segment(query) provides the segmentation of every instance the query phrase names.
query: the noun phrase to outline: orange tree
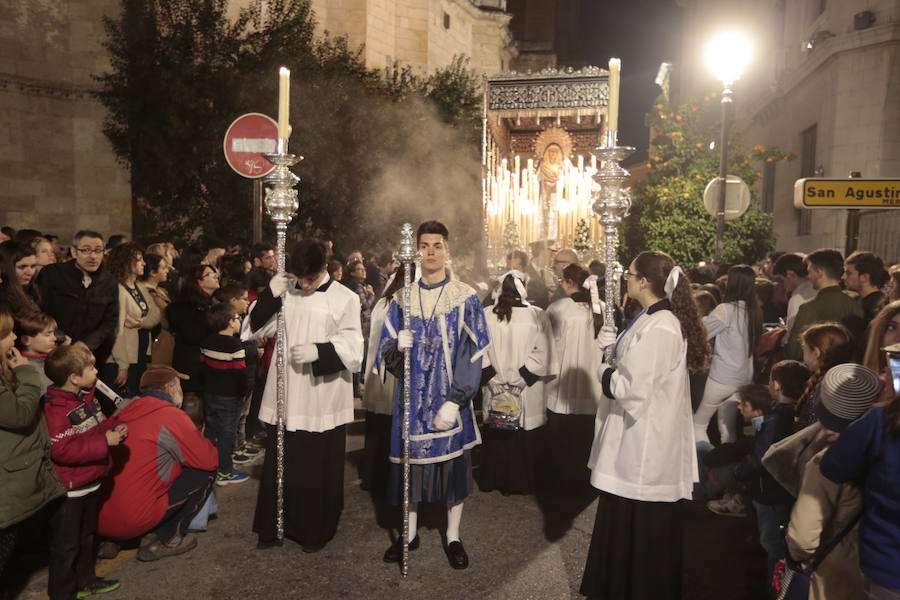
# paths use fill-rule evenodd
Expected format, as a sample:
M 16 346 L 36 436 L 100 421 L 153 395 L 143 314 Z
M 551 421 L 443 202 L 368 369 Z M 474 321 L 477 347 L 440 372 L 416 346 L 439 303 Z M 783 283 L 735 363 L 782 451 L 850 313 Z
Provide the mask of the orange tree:
M 653 134 L 648 153 L 648 176 L 632 187 L 632 210 L 623 225 L 620 259 L 625 263 L 644 250 L 661 250 L 671 255 L 679 264 L 690 267 L 701 261 L 712 261 L 715 249 L 715 220 L 706 211 L 703 204 L 703 191 L 710 180 L 718 176 L 719 164 L 719 96 L 711 93 L 700 102 L 671 108 L 661 96 L 653 107 L 649 122 Z M 795 158 L 794 154 L 779 149 L 756 146 L 749 151 L 741 146 L 740 135 L 732 135 L 728 150 L 728 173 L 740 177 L 750 186 L 752 197 L 751 206 L 741 218 L 726 222 L 723 259 L 728 263 L 755 263 L 775 246 L 771 215 L 760 210 L 755 185 L 761 174 L 758 170 L 763 162 L 787 161 Z

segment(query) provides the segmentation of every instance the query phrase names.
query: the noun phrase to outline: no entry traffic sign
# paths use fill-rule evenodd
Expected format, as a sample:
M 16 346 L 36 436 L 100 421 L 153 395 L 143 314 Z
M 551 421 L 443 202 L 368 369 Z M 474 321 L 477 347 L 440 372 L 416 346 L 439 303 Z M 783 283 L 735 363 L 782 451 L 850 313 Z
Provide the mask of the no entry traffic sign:
M 248 113 L 237 118 L 229 127 L 225 135 L 223 147 L 226 160 L 233 170 L 245 177 L 255 179 L 265 176 L 273 170 L 274 166 L 262 154 L 276 152 L 278 133 L 277 123 L 271 118 L 261 113 Z

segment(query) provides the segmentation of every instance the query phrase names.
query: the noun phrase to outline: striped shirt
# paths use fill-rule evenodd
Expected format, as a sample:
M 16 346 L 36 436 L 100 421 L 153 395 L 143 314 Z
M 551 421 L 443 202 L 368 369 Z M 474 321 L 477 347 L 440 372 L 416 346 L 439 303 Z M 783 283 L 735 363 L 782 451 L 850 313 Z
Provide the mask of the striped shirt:
M 207 336 L 201 343 L 200 358 L 201 365 L 200 374 L 200 382 L 204 392 L 225 396 L 239 397 L 244 395 L 246 391 L 247 376 L 246 351 L 239 338 L 215 333 Z

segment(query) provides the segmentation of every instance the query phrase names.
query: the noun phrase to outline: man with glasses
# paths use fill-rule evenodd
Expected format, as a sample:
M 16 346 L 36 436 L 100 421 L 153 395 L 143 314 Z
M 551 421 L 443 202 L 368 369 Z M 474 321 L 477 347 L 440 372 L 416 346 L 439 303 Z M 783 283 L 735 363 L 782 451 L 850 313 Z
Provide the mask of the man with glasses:
M 105 251 L 103 235 L 94 231 L 83 230 L 75 234 L 71 250 L 73 259 L 63 263 L 50 264 L 41 269 L 37 281 L 41 291 L 42 309 L 56 320 L 60 330 L 70 337 L 74 343 L 81 343 L 91 350 L 98 364 L 105 364 L 115 340 L 118 320 L 118 286 L 114 277 L 101 267 Z
M 552 268 L 557 278 L 557 282 L 561 281 L 563 270 L 571 264 L 578 263 L 578 256 L 574 249 L 568 248 L 563 248 L 557 252 L 553 258 L 552 264 Z M 559 284 L 551 297 L 550 302 L 554 302 L 568 296 Z

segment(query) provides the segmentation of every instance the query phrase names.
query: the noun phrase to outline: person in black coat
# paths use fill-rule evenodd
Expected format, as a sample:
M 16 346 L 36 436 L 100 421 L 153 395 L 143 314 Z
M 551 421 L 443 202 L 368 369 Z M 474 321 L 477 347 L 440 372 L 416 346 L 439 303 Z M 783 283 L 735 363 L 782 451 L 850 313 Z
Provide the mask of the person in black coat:
M 181 383 L 185 393 L 184 408 L 196 422 L 202 419 L 196 404 L 202 390 L 199 379 L 200 367 L 200 344 L 209 332 L 206 318 L 206 314 L 213 301 L 212 295 L 219 287 L 219 276 L 216 268 L 210 265 L 201 264 L 190 268 L 182 281 L 180 293 L 166 309 L 166 315 L 170 330 L 175 339 L 172 362 L 172 367 L 191 378 Z
M 37 283 L 40 290 L 41 308 L 56 320 L 59 328 L 75 342 L 82 342 L 93 352 L 97 364 L 104 364 L 109 356 L 115 339 L 118 322 L 118 284 L 114 277 L 103 268 L 104 245 L 102 235 L 92 231 L 79 231 L 74 237 L 72 250 L 73 260 L 66 262 L 46 265 L 39 273 Z

